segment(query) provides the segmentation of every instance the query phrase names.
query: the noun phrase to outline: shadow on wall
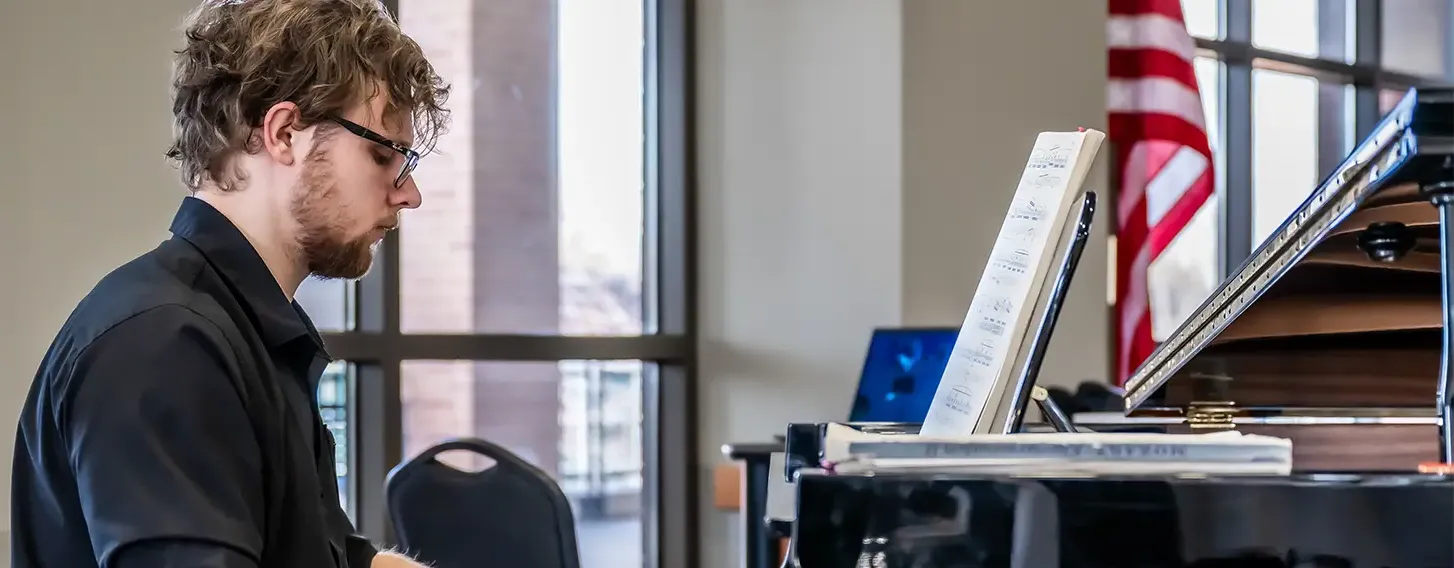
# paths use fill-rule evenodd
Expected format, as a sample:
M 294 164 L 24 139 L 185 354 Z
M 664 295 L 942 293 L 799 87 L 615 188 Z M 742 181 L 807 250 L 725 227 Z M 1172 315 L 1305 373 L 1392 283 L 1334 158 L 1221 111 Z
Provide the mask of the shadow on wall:
M 703 367 L 711 369 L 716 374 L 753 382 L 779 383 L 792 377 L 810 376 L 814 373 L 822 373 L 823 369 L 813 366 L 810 357 L 792 357 L 779 350 L 752 349 L 729 345 L 725 342 L 709 340 L 701 340 L 699 356 L 704 363 Z M 855 361 L 850 365 L 857 365 L 859 361 Z

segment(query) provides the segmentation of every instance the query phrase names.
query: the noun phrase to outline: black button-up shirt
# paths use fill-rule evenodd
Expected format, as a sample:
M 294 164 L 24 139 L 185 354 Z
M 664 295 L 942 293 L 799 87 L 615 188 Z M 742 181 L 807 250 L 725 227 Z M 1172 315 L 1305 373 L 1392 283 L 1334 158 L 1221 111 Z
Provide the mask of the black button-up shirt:
M 174 237 L 104 278 L 73 312 L 45 356 L 21 413 L 12 474 L 12 568 L 148 567 L 249 568 L 369 568 L 375 549 L 355 532 L 339 505 L 332 436 L 323 424 L 315 403 L 317 382 L 328 360 L 318 333 L 300 307 L 287 299 L 254 248 L 227 218 L 202 200 L 186 197 L 170 227 Z

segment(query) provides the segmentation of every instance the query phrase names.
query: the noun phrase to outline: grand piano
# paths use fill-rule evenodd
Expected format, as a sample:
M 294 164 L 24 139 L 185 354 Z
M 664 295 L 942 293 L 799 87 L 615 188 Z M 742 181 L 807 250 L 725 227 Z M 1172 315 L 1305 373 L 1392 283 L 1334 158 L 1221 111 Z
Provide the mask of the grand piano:
M 1393 111 L 1207 301 L 1173 333 L 1127 383 L 1123 410 L 1108 416 L 1078 416 L 1071 427 L 1077 431 L 1148 430 L 1185 433 L 1232 429 L 1289 438 L 1293 445 L 1293 473 L 1285 476 L 1216 477 L 1203 475 L 1095 477 L 994 476 L 959 473 L 836 473 L 821 466 L 824 424 L 789 425 L 785 475 L 795 494 L 794 511 L 778 525 L 792 536 L 786 565 L 803 567 L 1046 568 L 1301 567 L 1378 568 L 1454 568 L 1454 476 L 1420 472 L 1421 464 L 1454 462 L 1454 425 L 1450 422 L 1454 379 L 1454 163 L 1454 89 L 1423 89 L 1410 91 Z M 882 434 L 915 434 L 913 424 L 849 425 Z

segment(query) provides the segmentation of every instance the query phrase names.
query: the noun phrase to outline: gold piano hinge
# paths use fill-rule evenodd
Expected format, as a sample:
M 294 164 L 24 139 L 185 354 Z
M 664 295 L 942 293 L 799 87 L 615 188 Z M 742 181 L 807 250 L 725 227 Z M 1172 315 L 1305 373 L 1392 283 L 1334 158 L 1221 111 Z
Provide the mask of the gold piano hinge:
M 1233 421 L 1235 413 L 1235 402 L 1193 402 L 1187 406 L 1186 413 L 1187 424 L 1194 429 L 1231 429 L 1236 427 Z

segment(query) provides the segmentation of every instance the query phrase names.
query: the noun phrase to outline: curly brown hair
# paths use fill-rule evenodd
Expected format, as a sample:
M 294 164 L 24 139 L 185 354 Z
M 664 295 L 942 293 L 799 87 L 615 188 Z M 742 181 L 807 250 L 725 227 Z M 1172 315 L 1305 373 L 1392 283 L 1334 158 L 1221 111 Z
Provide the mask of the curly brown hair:
M 386 98 L 386 118 L 412 117 L 417 135 L 415 149 L 426 153 L 448 126 L 448 111 L 445 107 L 449 89 L 427 60 L 420 46 L 405 34 L 377 0 L 207 0 L 187 18 L 184 47 L 176 51 L 173 85 L 174 140 L 166 156 L 178 164 L 184 184 L 194 192 L 209 181 L 223 191 L 235 190 L 244 179 L 228 159 L 238 150 L 252 154 L 261 150 L 261 138 L 255 135 L 269 107 L 288 100 L 298 105 L 301 125 L 332 126 L 328 119 L 383 93 Z

